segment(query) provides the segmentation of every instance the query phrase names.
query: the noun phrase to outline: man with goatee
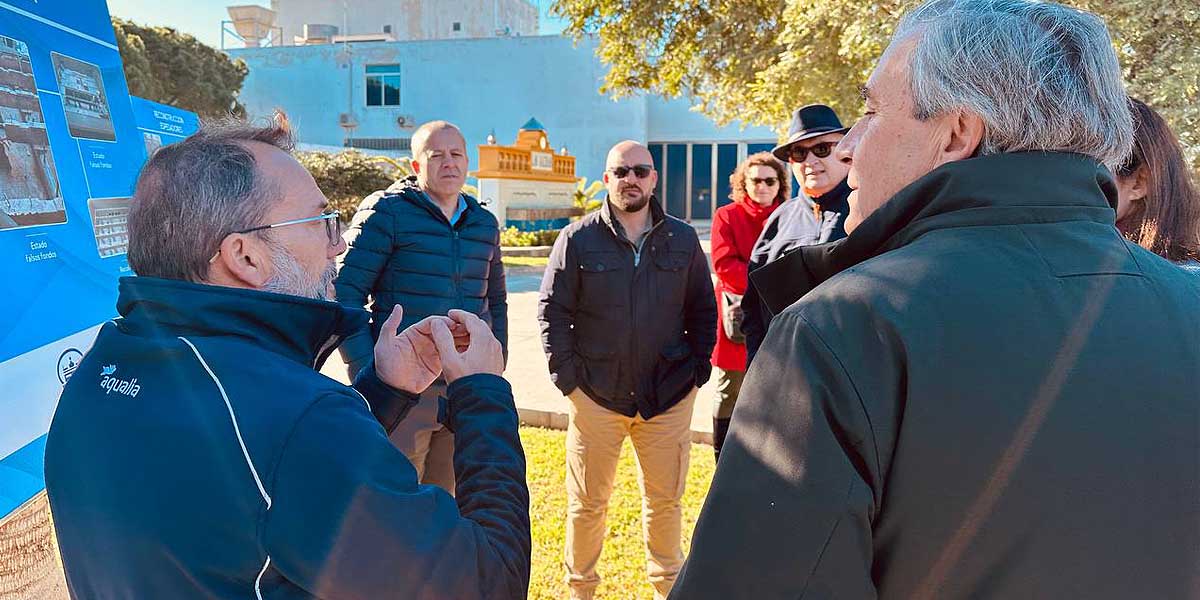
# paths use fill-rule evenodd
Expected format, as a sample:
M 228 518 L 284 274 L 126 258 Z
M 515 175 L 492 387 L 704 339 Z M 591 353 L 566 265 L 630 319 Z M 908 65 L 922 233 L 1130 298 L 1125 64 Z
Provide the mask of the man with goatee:
M 637 454 L 643 501 L 643 525 L 647 548 L 647 571 L 657 599 L 667 596 L 683 562 L 681 543 L 681 499 L 688 466 L 691 420 L 697 389 L 708 380 L 711 369 L 709 359 L 715 342 L 716 302 L 707 262 L 693 227 L 666 214 L 652 192 L 658 179 L 648 149 L 639 143 L 624 140 L 609 151 L 603 178 L 609 195 L 602 208 L 564 229 L 553 248 L 542 284 L 539 309 L 543 343 L 554 383 L 570 401 L 567 452 L 568 509 L 565 559 L 571 598 L 592 598 L 599 579 L 596 568 L 603 544 L 606 511 L 623 440 L 630 436 Z

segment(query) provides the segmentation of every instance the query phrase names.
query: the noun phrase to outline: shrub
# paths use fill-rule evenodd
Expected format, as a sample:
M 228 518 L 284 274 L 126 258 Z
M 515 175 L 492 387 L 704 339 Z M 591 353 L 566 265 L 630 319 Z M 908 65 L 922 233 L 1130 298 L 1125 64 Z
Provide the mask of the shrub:
M 370 194 L 378 190 L 386 189 L 402 174 L 400 169 L 379 159 L 354 150 L 348 150 L 334 154 L 323 152 L 296 152 L 296 158 L 313 176 L 318 186 L 330 201 L 331 207 L 342 212 L 342 218 L 348 221 L 353 215 L 361 201 Z
M 520 231 L 515 227 L 509 227 L 501 231 L 500 240 L 500 246 L 517 247 L 546 246 L 553 245 L 559 233 L 559 230 Z
M 367 155 L 355 149 L 332 153 L 316 151 L 295 153 L 297 160 L 312 174 L 319 188 L 325 194 L 333 208 L 341 211 L 343 220 L 350 221 L 362 200 L 373 192 L 388 189 L 395 181 L 414 175 L 411 157 L 396 158 Z M 465 183 L 461 191 L 478 199 L 478 189 Z

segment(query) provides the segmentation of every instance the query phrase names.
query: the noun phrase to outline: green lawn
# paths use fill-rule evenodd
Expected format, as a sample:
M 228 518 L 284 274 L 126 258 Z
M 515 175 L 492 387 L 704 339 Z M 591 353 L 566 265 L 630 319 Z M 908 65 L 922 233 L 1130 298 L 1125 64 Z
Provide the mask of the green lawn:
M 546 267 L 548 263 L 548 257 L 532 257 L 510 256 L 501 257 L 504 265 L 510 267 Z
M 565 432 L 523 426 L 521 436 L 527 458 L 531 505 L 533 552 L 529 599 L 561 599 L 567 596 L 563 558 L 566 505 L 565 476 Z M 596 598 L 630 599 L 652 599 L 653 593 L 645 574 L 645 553 L 642 537 L 640 492 L 637 483 L 635 462 L 631 444 L 627 439 L 620 460 L 607 520 L 608 534 L 598 568 L 602 580 Z M 711 446 L 696 444 L 692 446 L 691 463 L 684 499 L 684 550 L 689 547 L 692 532 L 713 474 L 714 464 Z

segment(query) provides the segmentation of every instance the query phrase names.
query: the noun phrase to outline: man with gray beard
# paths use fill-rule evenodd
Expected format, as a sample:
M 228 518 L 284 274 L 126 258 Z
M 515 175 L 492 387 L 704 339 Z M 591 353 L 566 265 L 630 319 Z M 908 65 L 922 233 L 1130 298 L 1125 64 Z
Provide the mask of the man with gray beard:
M 70 592 L 74 598 L 524 598 L 529 578 L 530 538 L 525 468 L 510 385 L 504 380 L 502 347 L 481 318 L 461 310 L 428 317 L 400 331 L 404 309 L 392 308 L 368 364 L 349 388 L 317 372 L 337 343 L 367 323 L 366 311 L 333 303 L 334 258 L 345 250 L 337 217 L 309 174 L 291 155 L 292 139 L 283 123 L 261 128 L 233 122 L 214 125 L 153 155 L 139 178 L 129 220 L 129 262 L 138 275 L 121 279 L 116 318 L 105 326 L 63 392 L 46 442 L 46 484 Z M 420 485 L 413 467 L 386 435 L 435 378 L 448 382 L 445 425 L 454 430 L 458 500 L 435 486 Z
M 324 300 L 333 300 L 335 296 L 329 292 L 337 275 L 337 264 L 331 263 L 324 269 L 316 280 L 309 280 L 298 260 L 285 247 L 268 239 L 264 240 L 273 253 L 271 259 L 274 271 L 273 275 L 263 286 L 264 291 L 279 293 L 292 293 L 300 296 Z

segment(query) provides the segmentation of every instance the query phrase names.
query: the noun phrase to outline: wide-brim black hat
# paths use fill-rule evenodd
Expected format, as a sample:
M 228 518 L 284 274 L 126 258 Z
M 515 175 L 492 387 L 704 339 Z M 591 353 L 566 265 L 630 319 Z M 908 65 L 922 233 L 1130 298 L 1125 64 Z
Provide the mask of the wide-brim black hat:
M 825 105 L 819 104 L 811 104 L 796 110 L 793 115 L 789 130 L 787 141 L 774 148 L 771 153 L 784 162 L 788 161 L 790 147 L 797 142 L 831 133 L 844 133 L 850 129 L 844 126 L 833 109 Z

